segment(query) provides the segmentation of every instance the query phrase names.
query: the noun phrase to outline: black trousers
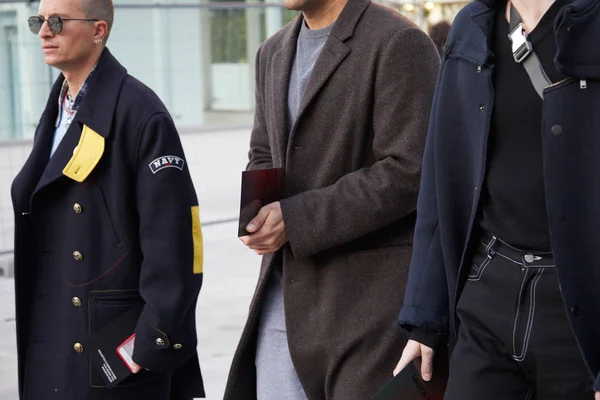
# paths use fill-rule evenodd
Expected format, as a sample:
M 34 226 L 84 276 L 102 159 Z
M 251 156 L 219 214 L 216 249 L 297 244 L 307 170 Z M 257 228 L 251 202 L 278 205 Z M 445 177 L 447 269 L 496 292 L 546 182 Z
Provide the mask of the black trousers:
M 593 400 L 594 396 L 591 386 L 591 380 L 570 327 L 560 290 L 552 254 L 538 254 L 519 250 L 510 246 L 495 236 L 483 234 L 483 238 L 478 244 L 470 268 L 468 279 L 457 305 L 457 313 L 460 323 L 457 342 L 450 363 L 450 374 L 445 400 L 580 400 Z

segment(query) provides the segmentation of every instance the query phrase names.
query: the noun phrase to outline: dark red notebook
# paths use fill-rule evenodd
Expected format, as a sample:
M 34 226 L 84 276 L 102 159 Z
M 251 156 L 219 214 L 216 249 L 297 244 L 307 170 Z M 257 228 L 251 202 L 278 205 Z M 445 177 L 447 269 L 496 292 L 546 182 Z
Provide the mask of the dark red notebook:
M 262 207 L 271 203 L 281 200 L 283 194 L 284 180 L 285 174 L 283 168 L 274 168 L 270 169 L 247 171 L 242 172 L 240 211 L 238 237 L 249 235 L 245 228 L 248 224 L 258 213 Z

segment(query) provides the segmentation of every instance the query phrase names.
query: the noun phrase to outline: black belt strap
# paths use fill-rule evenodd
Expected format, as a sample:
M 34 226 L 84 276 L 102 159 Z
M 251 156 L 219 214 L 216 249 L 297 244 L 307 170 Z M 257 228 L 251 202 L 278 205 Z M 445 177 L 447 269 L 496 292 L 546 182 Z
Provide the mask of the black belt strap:
M 539 96 L 543 99 L 543 90 L 552 84 L 544 70 L 540 60 L 534 51 L 532 45 L 521 24 L 522 20 L 519 13 L 511 2 L 510 9 L 510 28 L 509 39 L 511 39 L 513 55 L 516 62 L 523 65 L 530 78 L 530 80 Z

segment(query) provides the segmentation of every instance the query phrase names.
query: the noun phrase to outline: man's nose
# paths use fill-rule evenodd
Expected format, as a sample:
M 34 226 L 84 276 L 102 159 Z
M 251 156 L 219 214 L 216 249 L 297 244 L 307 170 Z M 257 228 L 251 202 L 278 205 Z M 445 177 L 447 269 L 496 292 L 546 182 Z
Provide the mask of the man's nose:
M 41 39 L 42 39 L 54 36 L 54 33 L 50 30 L 48 21 L 43 21 L 41 28 L 38 34 Z

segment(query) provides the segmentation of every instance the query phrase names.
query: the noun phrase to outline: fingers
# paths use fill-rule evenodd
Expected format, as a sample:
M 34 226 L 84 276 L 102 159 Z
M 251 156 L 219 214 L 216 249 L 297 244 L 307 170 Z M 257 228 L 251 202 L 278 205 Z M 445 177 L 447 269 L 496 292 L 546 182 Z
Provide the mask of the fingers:
M 239 238 L 244 244 L 244 245 L 248 246 L 248 245 L 250 238 L 249 236 L 244 236 Z
M 413 340 L 409 340 L 403 351 L 402 355 L 396 367 L 393 372 L 394 376 L 395 376 L 402 370 L 411 362 L 417 358 L 421 356 L 421 344 Z
M 264 243 L 266 241 L 261 238 L 255 236 L 258 234 L 253 234 L 255 235 L 242 237 L 238 238 L 250 249 L 256 252 L 256 254 L 261 256 L 266 254 L 271 253 L 277 250 L 274 246 L 270 246 Z
M 264 248 L 269 247 L 269 239 L 270 237 L 268 233 L 264 232 L 260 232 L 248 236 L 244 236 L 239 238 L 247 247 L 254 250 L 260 248 Z
M 269 208 L 267 207 L 262 207 L 257 215 L 250 222 L 247 226 L 246 229 L 248 232 L 253 233 L 259 230 L 264 224 L 266 220 L 269 213 Z
M 259 255 L 263 255 L 274 252 L 278 250 L 278 247 L 274 245 L 262 244 L 255 246 L 249 246 L 249 248 Z
M 131 367 L 131 371 L 135 374 L 139 373 L 141 371 L 142 367 L 134 362 L 133 362 Z
M 411 362 L 420 357 L 421 357 L 421 374 L 424 381 L 430 381 L 432 377 L 434 352 L 431 348 L 413 340 L 409 340 L 393 373 L 395 376 Z
M 285 233 L 285 227 L 280 210 L 280 204 L 277 202 L 266 205 L 262 208 L 257 215 L 248 225 L 245 229 L 252 234 L 239 238 L 243 243 L 258 254 L 263 255 L 277 251 L 280 248 L 287 242 L 287 237 Z
M 595 395 L 595 400 L 600 400 L 600 392 L 596 392 Z
M 259 199 L 255 199 L 249 204 L 243 207 L 240 211 L 240 222 L 242 223 L 241 227 L 245 229 L 249 222 L 244 223 L 241 221 L 251 221 L 251 219 L 257 216 L 262 207 L 262 203 Z
M 259 250 L 254 250 L 257 255 L 262 256 L 273 252 L 277 250 L 267 249 L 261 249 Z
M 422 358 L 421 367 L 421 373 L 424 381 L 430 381 L 432 377 L 433 363 L 433 359 L 434 351 L 430 348 L 424 345 L 421 345 L 421 360 Z
M 282 243 L 280 243 L 280 235 L 271 227 L 266 224 L 264 224 L 262 228 L 257 232 L 247 236 L 240 237 L 240 240 L 248 247 L 253 250 L 262 249 L 275 249 L 281 247 Z

